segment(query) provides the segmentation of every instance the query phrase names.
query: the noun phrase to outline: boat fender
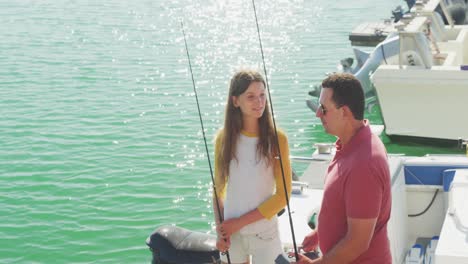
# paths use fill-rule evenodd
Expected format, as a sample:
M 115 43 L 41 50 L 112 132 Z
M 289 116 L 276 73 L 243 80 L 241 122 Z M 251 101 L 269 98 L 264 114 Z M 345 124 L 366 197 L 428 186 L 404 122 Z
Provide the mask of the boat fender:
M 219 262 L 219 252 L 216 248 L 216 236 L 188 230 L 180 227 L 167 225 L 158 228 L 149 236 L 146 242 L 153 254 L 153 264 L 174 264 L 178 263 L 195 264 L 210 264 Z
M 308 225 L 312 230 L 315 230 L 317 226 L 317 221 L 318 217 L 317 213 L 313 213 L 311 217 L 309 218 Z
M 320 209 L 320 207 L 315 207 L 308 213 L 307 222 L 308 226 L 313 230 L 315 230 L 318 224 L 318 217 Z

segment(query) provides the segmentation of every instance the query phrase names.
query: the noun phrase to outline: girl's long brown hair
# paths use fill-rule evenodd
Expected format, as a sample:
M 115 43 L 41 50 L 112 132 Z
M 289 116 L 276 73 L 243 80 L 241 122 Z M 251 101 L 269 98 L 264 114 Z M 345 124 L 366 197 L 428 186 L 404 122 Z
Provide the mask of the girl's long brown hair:
M 264 77 L 258 72 L 251 70 L 243 70 L 237 72 L 231 79 L 225 112 L 224 127 L 222 135 L 220 153 L 216 158 L 219 165 L 219 171 L 222 184 L 226 183 L 228 178 L 229 166 L 232 159 L 237 159 L 236 154 L 237 141 L 240 135 L 242 127 L 242 114 L 240 108 L 234 106 L 232 96 L 239 96 L 245 92 L 251 83 L 256 82 L 262 82 L 266 88 Z M 265 158 L 270 165 L 275 155 L 278 155 L 277 146 L 268 99 L 265 104 L 265 108 L 263 113 L 259 120 L 259 138 L 257 146 L 257 154 L 258 160 Z

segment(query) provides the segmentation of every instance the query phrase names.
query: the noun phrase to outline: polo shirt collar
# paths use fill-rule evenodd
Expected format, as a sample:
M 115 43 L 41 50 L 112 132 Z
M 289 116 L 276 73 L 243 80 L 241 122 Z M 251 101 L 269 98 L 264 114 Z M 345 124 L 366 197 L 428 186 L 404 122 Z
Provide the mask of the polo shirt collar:
M 372 133 L 368 119 L 364 119 L 364 124 L 356 133 L 345 146 L 342 144 L 341 139 L 338 139 L 335 143 L 336 150 L 336 154 L 343 155 L 344 155 L 349 152 L 354 148 L 361 144 L 362 144 L 362 139 L 366 138 L 367 137 Z

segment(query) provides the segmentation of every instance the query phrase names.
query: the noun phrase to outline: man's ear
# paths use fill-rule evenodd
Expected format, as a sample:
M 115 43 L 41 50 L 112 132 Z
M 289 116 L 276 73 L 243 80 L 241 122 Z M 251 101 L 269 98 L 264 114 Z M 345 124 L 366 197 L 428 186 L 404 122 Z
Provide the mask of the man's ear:
M 353 120 L 354 116 L 352 112 L 349 107 L 350 106 L 345 105 L 341 107 L 341 108 L 343 112 L 343 116 L 347 118 L 352 118 Z

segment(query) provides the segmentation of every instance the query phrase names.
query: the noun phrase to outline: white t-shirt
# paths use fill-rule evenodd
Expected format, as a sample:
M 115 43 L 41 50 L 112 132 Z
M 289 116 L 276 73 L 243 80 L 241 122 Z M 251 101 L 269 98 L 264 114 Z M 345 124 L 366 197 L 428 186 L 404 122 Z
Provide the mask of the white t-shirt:
M 224 203 L 224 216 L 225 220 L 233 218 L 239 217 L 248 212 L 253 210 L 273 195 L 275 190 L 275 181 L 272 163 L 268 164 L 266 158 L 258 159 L 257 150 L 258 137 L 250 137 L 240 133 L 240 137 L 237 143 L 236 154 L 237 159 L 230 160 L 229 174 L 226 193 L 226 197 Z M 277 217 L 275 216 L 270 219 L 264 219 L 255 222 L 244 227 L 240 230 L 240 234 L 254 234 L 269 229 L 277 224 Z

